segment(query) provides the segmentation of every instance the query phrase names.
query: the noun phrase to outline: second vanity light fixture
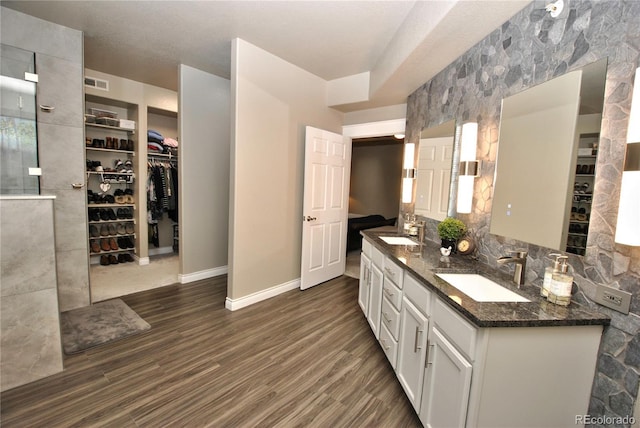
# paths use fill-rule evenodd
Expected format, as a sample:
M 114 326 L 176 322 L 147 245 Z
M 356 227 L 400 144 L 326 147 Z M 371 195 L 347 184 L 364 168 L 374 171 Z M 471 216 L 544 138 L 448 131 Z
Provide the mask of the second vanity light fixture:
M 473 122 L 469 122 L 462 125 L 460 152 L 457 204 L 457 213 L 471 213 L 472 209 L 472 205 L 475 177 L 479 176 L 480 170 L 480 163 L 476 158 L 478 124 Z
M 413 183 L 416 175 L 416 171 L 414 167 L 415 145 L 414 143 L 404 143 L 404 155 L 402 177 L 402 203 L 411 203 L 413 195 Z
M 640 67 L 636 71 L 628 126 L 625 162 L 622 177 L 619 206 L 615 238 L 615 242 L 631 246 L 640 246 Z

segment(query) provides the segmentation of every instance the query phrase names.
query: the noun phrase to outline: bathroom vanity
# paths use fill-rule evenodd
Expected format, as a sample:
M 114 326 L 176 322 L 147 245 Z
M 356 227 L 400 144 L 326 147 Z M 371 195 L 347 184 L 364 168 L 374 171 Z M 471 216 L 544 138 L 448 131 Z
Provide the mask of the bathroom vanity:
M 511 277 L 463 256 L 442 257 L 436 243 L 406 245 L 407 241 L 387 239 L 393 233 L 366 230 L 364 235 L 359 290 L 359 303 L 374 333 L 424 426 L 435 427 L 472 426 L 476 427 L 575 426 L 577 415 L 586 415 L 595 371 L 597 355 L 603 329 L 610 321 L 608 317 L 573 304 L 567 307 L 553 305 L 539 296 L 539 288 L 531 285 L 515 286 Z M 458 286 L 466 289 L 467 295 L 451 284 L 454 279 L 462 281 Z

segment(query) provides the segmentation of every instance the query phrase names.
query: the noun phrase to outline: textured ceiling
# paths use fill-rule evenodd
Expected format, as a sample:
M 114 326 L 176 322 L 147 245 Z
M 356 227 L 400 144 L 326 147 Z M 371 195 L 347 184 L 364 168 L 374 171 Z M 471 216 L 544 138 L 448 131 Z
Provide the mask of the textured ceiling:
M 85 67 L 170 89 L 177 90 L 177 67 L 181 63 L 227 78 L 230 74 L 231 39 L 241 38 L 318 76 L 328 80 L 370 71 L 372 83 L 369 101 L 340 108 L 345 111 L 402 103 L 412 91 L 526 5 L 528 1 L 511 0 L 349 1 L 262 1 L 1 1 L 2 5 L 46 20 L 83 31 L 85 35 Z M 425 54 L 429 57 L 428 66 L 423 66 Z

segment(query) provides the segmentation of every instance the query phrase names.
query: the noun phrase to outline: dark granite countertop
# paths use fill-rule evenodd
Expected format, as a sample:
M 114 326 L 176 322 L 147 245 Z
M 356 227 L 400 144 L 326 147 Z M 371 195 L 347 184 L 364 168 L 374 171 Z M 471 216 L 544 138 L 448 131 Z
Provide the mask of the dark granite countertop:
M 567 307 L 556 305 L 548 302 L 541 296 L 539 287 L 528 284 L 518 286 L 513 283 L 511 276 L 476 261 L 469 256 L 455 255 L 444 257 L 440 255 L 440 247 L 437 243 L 428 241 L 419 246 L 390 245 L 381 240 L 378 236 L 401 236 L 394 232 L 374 230 L 365 230 L 360 233 L 369 239 L 380 250 L 400 266 L 409 272 L 425 286 L 467 319 L 478 327 L 530 327 L 596 325 L 609 325 L 610 318 L 600 313 L 589 310 L 573 302 Z M 478 273 L 526 298 L 531 302 L 477 302 L 466 295 L 437 276 L 438 273 Z

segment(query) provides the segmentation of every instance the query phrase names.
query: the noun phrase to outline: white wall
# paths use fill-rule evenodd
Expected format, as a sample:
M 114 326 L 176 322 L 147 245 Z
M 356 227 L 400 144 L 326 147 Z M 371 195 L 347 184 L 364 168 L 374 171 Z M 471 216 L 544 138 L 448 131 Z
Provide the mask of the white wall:
M 232 114 L 231 194 L 228 299 L 235 300 L 275 287 L 294 284 L 299 280 L 301 255 L 304 137 L 304 127 L 308 125 L 338 133 L 342 131 L 342 113 L 326 107 L 327 82 L 312 74 L 240 39 L 235 39 L 232 44 L 232 68 L 231 72 Z
M 188 282 L 225 273 L 227 268 L 228 219 L 229 211 L 229 130 L 230 81 L 185 65 L 181 65 L 179 71 L 179 119 L 180 155 L 179 161 L 180 187 L 179 199 L 180 223 L 181 282 Z

